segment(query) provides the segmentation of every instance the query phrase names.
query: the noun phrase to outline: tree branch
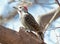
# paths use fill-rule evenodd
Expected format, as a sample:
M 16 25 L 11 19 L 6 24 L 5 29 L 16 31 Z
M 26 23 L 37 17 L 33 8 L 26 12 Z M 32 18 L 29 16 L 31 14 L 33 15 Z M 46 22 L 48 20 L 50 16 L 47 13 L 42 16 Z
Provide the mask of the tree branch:
M 39 18 L 38 22 L 39 20 L 39 25 L 44 28 L 42 30 L 44 33 L 44 29 L 46 25 L 47 25 L 54 14 L 58 8 L 57 9 L 48 13 L 41 16 L 39 16 L 38 20 Z M 59 12 L 53 20 L 54 22 L 59 16 L 60 18 L 60 10 Z
M 60 4 L 58 0 L 55 0 L 59 6 L 60 6 Z
M 0 25 L 0 41 L 1 43 L 10 44 L 45 44 L 44 41 L 39 40 L 39 38 L 37 38 L 34 34 L 30 33 L 24 31 L 24 29 L 22 29 L 18 32 L 15 31 L 4 27 Z

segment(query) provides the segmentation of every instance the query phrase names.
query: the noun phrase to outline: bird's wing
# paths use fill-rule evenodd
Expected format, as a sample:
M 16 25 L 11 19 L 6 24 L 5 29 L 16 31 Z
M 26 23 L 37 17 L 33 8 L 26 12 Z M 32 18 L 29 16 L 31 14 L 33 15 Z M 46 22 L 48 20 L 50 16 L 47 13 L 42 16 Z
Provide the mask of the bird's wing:
M 40 27 L 34 18 L 31 14 L 27 15 L 26 15 L 24 19 L 25 19 L 26 24 L 30 27 L 34 29 L 34 31 L 39 31 L 40 29 Z

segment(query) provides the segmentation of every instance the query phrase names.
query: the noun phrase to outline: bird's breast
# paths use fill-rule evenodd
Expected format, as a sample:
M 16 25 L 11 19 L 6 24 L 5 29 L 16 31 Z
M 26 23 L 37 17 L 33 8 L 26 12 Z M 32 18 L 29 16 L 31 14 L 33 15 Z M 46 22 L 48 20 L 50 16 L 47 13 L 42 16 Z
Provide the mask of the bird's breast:
M 25 20 L 25 16 L 27 15 L 25 15 L 21 17 L 21 22 L 24 27 L 27 27 Z

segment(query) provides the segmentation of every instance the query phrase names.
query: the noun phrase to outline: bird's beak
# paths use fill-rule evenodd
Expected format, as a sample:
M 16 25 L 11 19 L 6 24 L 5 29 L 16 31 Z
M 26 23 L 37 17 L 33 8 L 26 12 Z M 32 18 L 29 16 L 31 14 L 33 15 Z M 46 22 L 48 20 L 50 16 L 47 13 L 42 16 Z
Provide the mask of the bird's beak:
M 22 14 L 20 10 L 16 7 L 12 7 L 14 8 Z
M 22 12 L 16 7 L 12 7 L 19 11 Z
M 17 7 L 13 7 L 15 9 L 19 9 Z

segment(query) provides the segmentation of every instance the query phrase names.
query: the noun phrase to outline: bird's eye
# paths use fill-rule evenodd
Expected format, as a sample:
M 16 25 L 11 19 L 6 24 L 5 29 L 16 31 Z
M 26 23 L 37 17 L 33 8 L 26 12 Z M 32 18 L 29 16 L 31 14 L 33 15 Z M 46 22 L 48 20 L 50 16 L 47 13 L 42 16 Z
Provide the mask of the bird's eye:
M 21 8 L 23 7 L 18 7 Z

